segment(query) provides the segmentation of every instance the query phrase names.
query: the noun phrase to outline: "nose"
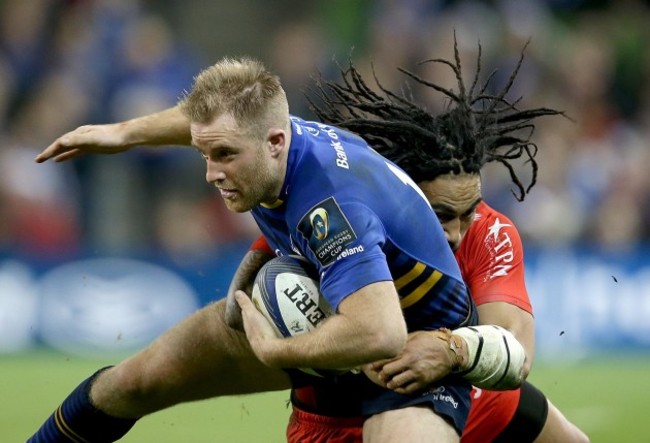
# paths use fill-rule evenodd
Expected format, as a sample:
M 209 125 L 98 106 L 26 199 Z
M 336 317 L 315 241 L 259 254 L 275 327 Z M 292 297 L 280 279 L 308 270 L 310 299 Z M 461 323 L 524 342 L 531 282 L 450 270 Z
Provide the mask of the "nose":
M 461 235 L 461 224 L 459 218 L 455 218 L 443 224 L 443 226 L 447 240 L 452 249 L 455 250 L 459 247 L 462 236 Z
M 212 161 L 208 159 L 206 162 L 206 181 L 209 183 L 216 183 L 225 180 L 226 177 L 224 172 L 219 166 L 217 162 Z

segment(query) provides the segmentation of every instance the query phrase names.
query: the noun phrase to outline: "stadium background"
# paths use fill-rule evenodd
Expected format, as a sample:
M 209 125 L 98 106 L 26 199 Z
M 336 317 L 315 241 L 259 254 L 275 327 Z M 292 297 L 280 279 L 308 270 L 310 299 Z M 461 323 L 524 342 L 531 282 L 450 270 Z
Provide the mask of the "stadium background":
M 283 78 L 294 114 L 311 116 L 301 92 L 316 68 L 329 78 L 336 75 L 334 60 L 344 64 L 351 57 L 368 76 L 371 62 L 380 81 L 391 90 L 402 87 L 404 79 L 394 68 L 400 65 L 453 88 L 456 80 L 443 67 L 416 63 L 434 57 L 451 57 L 455 29 L 466 77 L 473 75 L 478 41 L 483 47 L 483 73 L 497 69 L 492 88 L 503 86 L 527 40 L 531 40 L 512 98 L 523 96 L 522 106 L 546 106 L 564 110 L 571 119 L 551 118 L 539 122 L 534 138 L 539 146 L 539 182 L 523 204 L 511 196 L 508 172 L 499 165 L 485 169 L 483 194 L 488 202 L 512 217 L 522 233 L 527 257 L 527 277 L 537 316 L 537 364 L 532 377 L 558 405 L 596 441 L 648 441 L 646 393 L 650 392 L 650 246 L 650 88 L 646 80 L 650 71 L 650 6 L 645 1 L 515 0 L 485 1 L 383 0 L 273 1 L 1 0 L 0 5 L 0 363 L 0 440 L 21 442 L 76 383 L 103 362 L 112 361 L 137 349 L 194 309 L 224 295 L 232 272 L 257 230 L 248 216 L 229 213 L 205 181 L 201 157 L 178 148 L 162 152 L 147 150 L 111 157 L 89 157 L 66 163 L 36 165 L 32 158 L 57 137 L 81 124 L 117 121 L 172 106 L 197 71 L 225 55 L 250 55 L 261 59 Z M 147 419 L 124 441 L 280 441 L 287 412 L 284 392 L 181 406 Z M 432 111 L 447 105 L 432 93 L 414 88 L 413 93 Z

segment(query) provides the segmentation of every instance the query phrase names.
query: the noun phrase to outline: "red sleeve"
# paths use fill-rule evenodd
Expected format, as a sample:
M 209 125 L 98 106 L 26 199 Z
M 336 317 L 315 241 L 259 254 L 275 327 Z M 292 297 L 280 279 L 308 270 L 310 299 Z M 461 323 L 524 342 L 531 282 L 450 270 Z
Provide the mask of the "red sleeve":
M 275 255 L 275 253 L 270 246 L 263 235 L 262 235 L 254 241 L 251 245 L 249 249 L 249 251 L 260 251 L 268 253 L 270 255 Z
M 524 259 L 522 242 L 518 232 L 511 220 L 482 202 L 477 211 L 477 218 L 469 229 L 456 254 L 463 278 L 469 287 L 472 297 L 477 305 L 490 302 L 505 302 L 515 305 L 532 314 L 532 308 L 526 288 L 524 276 Z

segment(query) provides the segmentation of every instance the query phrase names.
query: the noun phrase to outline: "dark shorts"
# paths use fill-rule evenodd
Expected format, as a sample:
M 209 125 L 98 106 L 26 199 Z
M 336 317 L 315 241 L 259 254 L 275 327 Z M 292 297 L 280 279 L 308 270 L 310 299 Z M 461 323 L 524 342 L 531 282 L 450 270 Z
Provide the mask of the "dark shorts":
M 460 436 L 466 422 L 470 406 L 470 396 L 471 386 L 463 380 L 452 377 L 448 377 L 440 384 L 431 390 L 413 395 L 405 395 L 396 393 L 390 390 L 383 389 L 370 381 L 365 387 L 362 408 L 362 414 L 367 417 L 385 411 L 414 406 L 428 406 L 455 428 Z
M 460 436 L 469 415 L 471 385 L 460 377 L 450 376 L 440 381 L 435 388 L 425 392 L 411 395 L 403 395 L 381 387 L 372 382 L 363 374 L 346 374 L 330 377 L 317 377 L 295 369 L 286 369 L 292 381 L 291 403 L 302 411 L 332 417 L 368 417 L 385 411 L 415 406 L 428 406 L 452 425 Z M 478 313 L 470 297 L 470 311 L 464 322 L 456 327 L 474 325 L 478 324 Z
M 333 417 L 368 417 L 385 411 L 414 406 L 428 406 L 452 425 L 460 435 L 469 413 L 471 385 L 459 378 L 451 377 L 445 378 L 444 383 L 426 392 L 410 395 L 402 395 L 374 384 L 363 374 L 354 375 L 348 374 L 338 377 L 318 378 L 293 371 L 288 371 L 292 377 L 294 389 L 292 389 L 291 400 L 293 405 L 306 412 Z
M 521 388 L 520 400 L 516 411 L 511 421 L 499 435 L 495 438 L 494 443 L 522 443 L 533 442 L 541 432 L 548 415 L 548 403 L 546 398 L 541 391 L 528 382 L 524 382 Z

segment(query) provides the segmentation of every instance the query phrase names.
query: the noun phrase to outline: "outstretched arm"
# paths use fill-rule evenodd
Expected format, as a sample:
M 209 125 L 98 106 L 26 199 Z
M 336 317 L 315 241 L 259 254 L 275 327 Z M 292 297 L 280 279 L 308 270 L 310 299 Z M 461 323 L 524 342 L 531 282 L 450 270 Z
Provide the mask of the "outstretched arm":
M 158 146 L 163 145 L 189 145 L 191 142 L 190 123 L 177 106 L 156 113 L 113 124 L 95 125 L 85 125 L 65 134 L 57 139 L 39 154 L 34 160 L 39 163 L 52 159 L 58 162 L 68 160 L 88 153 L 103 154 L 113 154 L 126 151 L 135 146 L 142 145 Z

